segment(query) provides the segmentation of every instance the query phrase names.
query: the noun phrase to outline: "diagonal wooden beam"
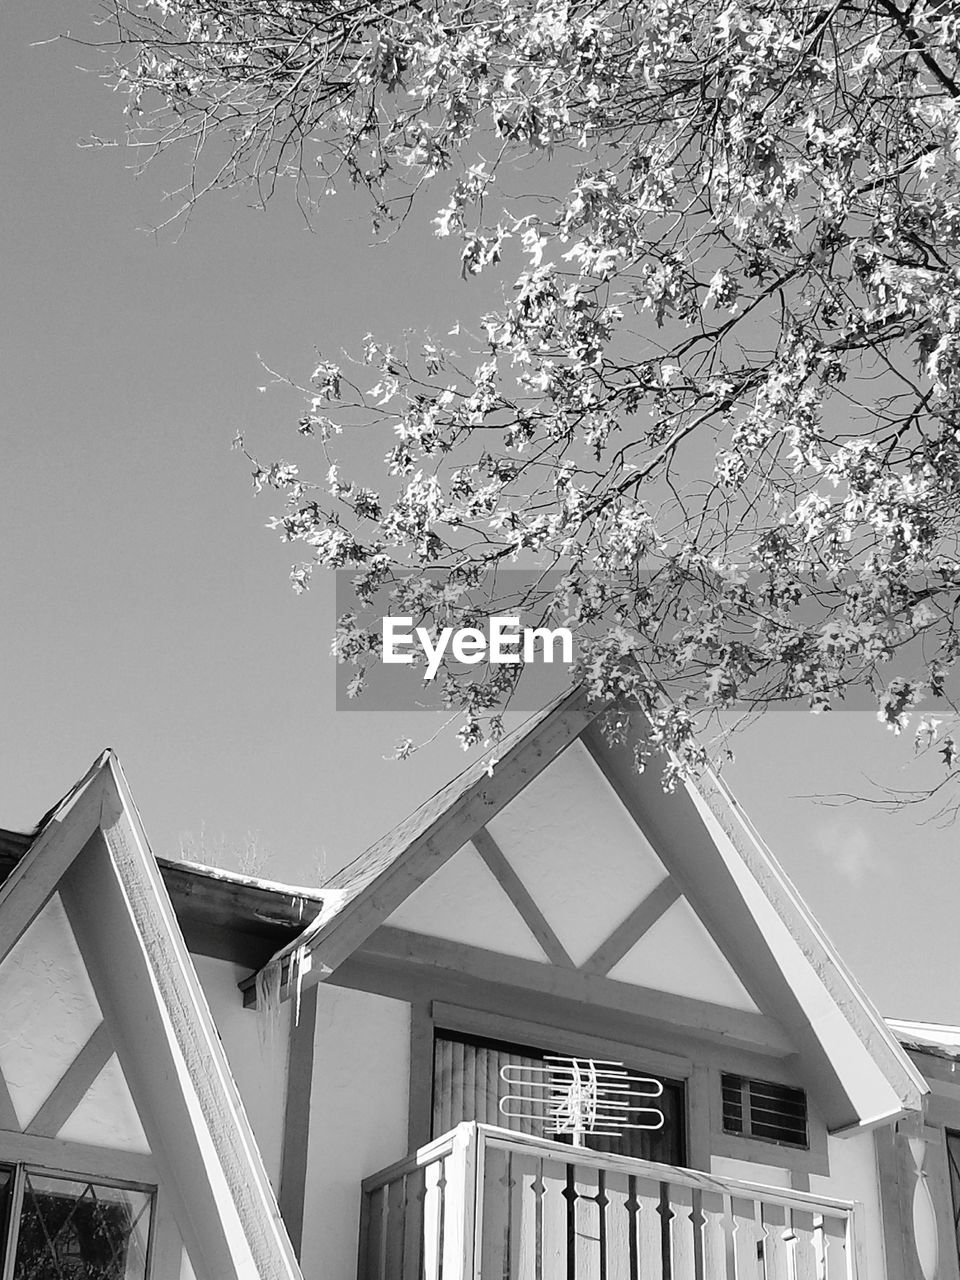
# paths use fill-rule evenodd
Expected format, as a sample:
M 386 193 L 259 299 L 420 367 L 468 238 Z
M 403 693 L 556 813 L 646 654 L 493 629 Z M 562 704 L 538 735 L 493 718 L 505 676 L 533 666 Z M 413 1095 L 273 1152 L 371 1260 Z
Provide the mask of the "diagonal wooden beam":
M 668 875 L 656 885 L 581 967 L 583 972 L 599 976 L 606 976 L 681 895 L 680 889 Z
M 20 1132 L 20 1124 L 5 1080 L 0 1070 L 0 1130 Z
M 291 1018 L 285 1110 L 284 1115 L 280 1180 L 278 1197 L 279 1207 L 297 1257 L 301 1256 L 306 1193 L 316 1030 L 318 989 L 314 986 L 303 994 L 299 1020 Z
M 54 1137 L 73 1113 L 113 1053 L 113 1045 L 106 1023 L 102 1021 L 91 1035 L 45 1101 L 26 1127 L 26 1132 L 43 1137 Z
M 572 960 L 526 887 L 486 827 L 480 827 L 472 838 L 472 843 L 509 898 L 545 953 L 553 964 L 570 968 L 574 967 Z

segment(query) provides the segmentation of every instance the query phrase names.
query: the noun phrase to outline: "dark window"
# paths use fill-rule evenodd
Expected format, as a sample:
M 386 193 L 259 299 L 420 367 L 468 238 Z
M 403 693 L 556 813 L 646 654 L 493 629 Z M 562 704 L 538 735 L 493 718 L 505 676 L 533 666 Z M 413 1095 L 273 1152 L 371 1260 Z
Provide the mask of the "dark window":
M 725 1132 L 802 1148 L 808 1146 L 806 1095 L 803 1090 L 776 1083 L 749 1079 L 731 1074 L 723 1074 L 721 1078 L 723 1128 Z
M 42 1171 L 21 1166 L 0 1168 L 0 1272 L 17 1280 L 139 1280 L 145 1279 L 152 1196 L 148 1189 L 110 1185 L 84 1179 L 48 1175 Z
M 452 1032 L 437 1030 L 434 1046 L 433 1111 L 432 1135 L 437 1138 L 463 1120 L 471 1120 L 541 1136 L 541 1129 L 528 1120 L 502 1115 L 499 1109 L 500 1096 L 509 1091 L 500 1078 L 500 1068 L 507 1064 L 523 1065 L 541 1063 L 552 1050 L 503 1042 Z M 665 1121 L 661 1130 L 626 1130 L 620 1138 L 587 1134 L 586 1143 L 593 1150 L 682 1166 L 685 1161 L 684 1132 L 684 1087 L 682 1082 L 663 1080 L 664 1094 L 650 1102 L 663 1112 Z M 628 1069 L 650 1076 L 639 1063 L 628 1063 Z
M 954 1237 L 957 1243 L 958 1258 L 960 1258 L 960 1133 L 947 1130 L 946 1135 L 946 1147 L 950 1184 Z

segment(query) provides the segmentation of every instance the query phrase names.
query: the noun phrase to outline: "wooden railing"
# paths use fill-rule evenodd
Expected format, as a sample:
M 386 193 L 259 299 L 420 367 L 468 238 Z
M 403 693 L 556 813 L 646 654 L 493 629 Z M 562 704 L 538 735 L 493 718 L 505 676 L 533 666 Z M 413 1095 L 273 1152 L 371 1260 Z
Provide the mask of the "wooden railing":
M 464 1123 L 404 1161 L 364 1181 L 358 1280 L 857 1280 L 851 1203 L 725 1179 L 685 1169 L 597 1153 L 474 1123 Z

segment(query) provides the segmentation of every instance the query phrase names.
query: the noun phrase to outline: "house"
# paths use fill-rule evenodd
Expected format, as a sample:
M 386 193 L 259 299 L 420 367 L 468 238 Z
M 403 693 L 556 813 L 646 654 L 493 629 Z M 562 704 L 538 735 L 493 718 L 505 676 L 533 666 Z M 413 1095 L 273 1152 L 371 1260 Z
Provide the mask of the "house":
M 0 1278 L 94 1277 L 112 1280 L 614 1280 L 959 1280 L 960 1146 L 960 1029 L 881 1020 L 733 799 L 714 778 L 666 796 L 655 774 L 632 768 L 643 723 L 630 715 L 612 744 L 580 689 L 553 703 L 499 746 L 496 761 L 480 759 L 321 889 L 288 887 L 152 857 L 118 760 L 108 751 L 29 835 L 0 834 Z M 549 1054 L 619 1062 L 661 1085 L 662 1127 L 587 1138 L 585 1147 L 543 1137 L 528 1120 L 501 1114 L 502 1067 L 538 1069 Z

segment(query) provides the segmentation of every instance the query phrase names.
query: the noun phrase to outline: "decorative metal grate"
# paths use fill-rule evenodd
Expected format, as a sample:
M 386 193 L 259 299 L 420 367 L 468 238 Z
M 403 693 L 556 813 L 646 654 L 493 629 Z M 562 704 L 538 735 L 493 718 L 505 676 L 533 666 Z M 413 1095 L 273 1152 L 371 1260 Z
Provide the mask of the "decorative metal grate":
M 731 1074 L 723 1074 L 721 1078 L 723 1128 L 727 1132 L 787 1145 L 808 1147 L 806 1095 L 803 1090 L 777 1083 L 754 1080 Z

